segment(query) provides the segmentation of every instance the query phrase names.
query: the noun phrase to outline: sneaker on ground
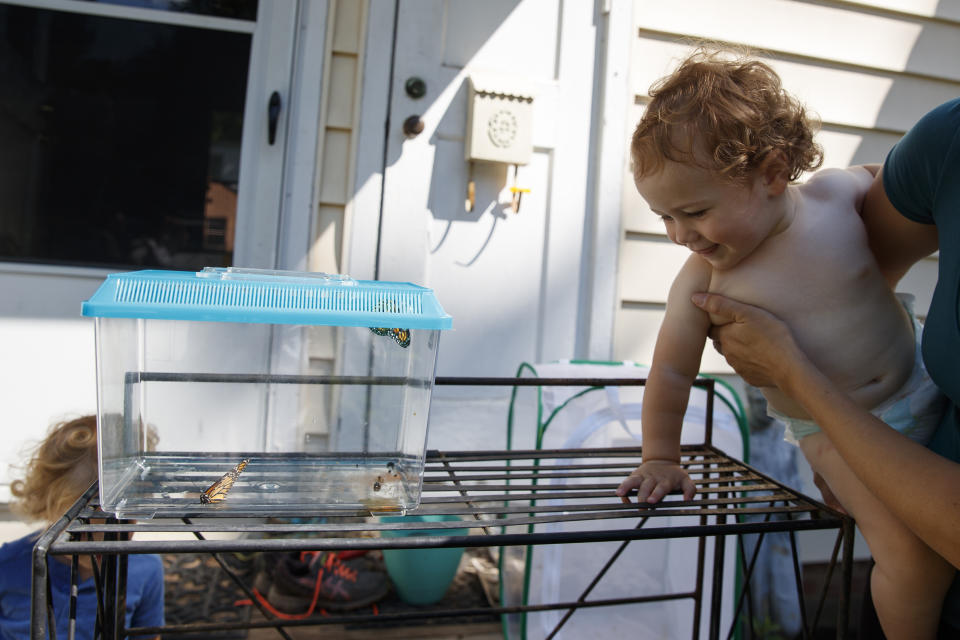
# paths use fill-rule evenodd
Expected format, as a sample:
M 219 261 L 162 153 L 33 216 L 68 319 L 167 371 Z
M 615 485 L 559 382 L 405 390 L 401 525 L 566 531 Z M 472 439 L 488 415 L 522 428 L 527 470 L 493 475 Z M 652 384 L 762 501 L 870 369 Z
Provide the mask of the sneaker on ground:
M 366 606 L 383 598 L 389 590 L 389 582 L 382 564 L 366 552 L 319 552 L 315 551 L 289 554 L 282 557 L 272 571 L 272 583 L 266 595 L 267 600 L 278 610 L 287 613 L 308 614 L 317 609 L 348 610 Z

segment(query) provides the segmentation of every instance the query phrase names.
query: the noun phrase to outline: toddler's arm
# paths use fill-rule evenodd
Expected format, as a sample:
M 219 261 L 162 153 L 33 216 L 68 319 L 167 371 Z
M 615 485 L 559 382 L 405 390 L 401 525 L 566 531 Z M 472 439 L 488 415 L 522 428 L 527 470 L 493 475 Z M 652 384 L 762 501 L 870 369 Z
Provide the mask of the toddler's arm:
M 692 499 L 696 489 L 693 482 L 680 465 L 680 434 L 692 384 L 697 375 L 706 337 L 710 325 L 709 316 L 690 302 L 692 294 L 706 289 L 709 285 L 711 271 L 709 265 L 698 256 L 690 256 L 671 287 L 664 319 L 659 332 L 650 371 L 643 396 L 642 419 L 642 464 L 617 488 L 617 495 L 628 502 L 626 497 L 633 489 L 637 490 L 638 502 L 656 503 L 671 491 L 679 487 L 686 501 Z

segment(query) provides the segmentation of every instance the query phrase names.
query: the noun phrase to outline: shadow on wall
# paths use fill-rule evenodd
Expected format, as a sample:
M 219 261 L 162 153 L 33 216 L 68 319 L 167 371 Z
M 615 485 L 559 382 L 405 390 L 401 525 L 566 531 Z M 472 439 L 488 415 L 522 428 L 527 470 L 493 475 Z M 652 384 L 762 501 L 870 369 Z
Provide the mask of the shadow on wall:
M 120 270 L 88 269 L 72 269 L 69 273 L 24 267 L 20 269 L 0 272 L 0 291 L 4 292 L 0 305 L 0 318 L 12 319 L 63 320 L 81 321 L 80 310 L 81 302 L 89 298 L 99 286 L 108 272 Z
M 875 163 L 882 163 L 890 149 L 915 122 L 931 109 L 957 96 L 960 85 L 960 71 L 954 61 L 960 53 L 957 37 L 960 33 L 960 27 L 939 20 L 960 23 L 960 7 L 951 2 L 941 1 L 932 10 L 933 20 L 899 18 L 905 25 L 902 30 L 905 35 L 913 30 L 913 41 L 889 43 L 888 56 L 903 58 L 888 60 L 886 64 L 898 71 L 873 72 L 860 70 L 864 74 L 876 76 L 877 80 L 888 82 L 889 86 L 877 111 L 873 125 L 877 131 L 871 135 L 862 137 L 850 161 L 851 165 Z

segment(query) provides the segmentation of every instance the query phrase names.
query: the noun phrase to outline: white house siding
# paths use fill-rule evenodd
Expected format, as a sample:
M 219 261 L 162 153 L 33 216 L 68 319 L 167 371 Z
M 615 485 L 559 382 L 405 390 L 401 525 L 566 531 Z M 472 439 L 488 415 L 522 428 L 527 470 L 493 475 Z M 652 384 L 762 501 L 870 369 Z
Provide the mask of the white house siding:
M 343 247 L 353 188 L 353 168 L 356 151 L 361 83 L 362 56 L 368 3 L 352 0 L 331 0 L 329 9 L 324 68 L 331 70 L 323 79 L 315 189 L 316 193 L 316 209 L 312 214 L 308 258 L 309 272 L 344 273 Z M 335 367 L 335 344 L 333 327 L 311 326 L 305 348 L 305 373 L 312 375 L 331 375 Z M 310 393 L 300 404 L 297 422 L 304 431 L 298 441 L 323 440 L 329 432 L 329 415 L 332 398 Z
M 823 121 L 818 140 L 824 147 L 826 168 L 882 162 L 893 143 L 927 110 L 960 94 L 960 0 L 877 0 L 870 2 L 812 2 L 781 0 L 678 0 L 670 3 L 634 0 L 629 85 L 633 98 L 624 133 L 628 137 L 648 101 L 647 90 L 654 81 L 671 70 L 697 40 L 714 40 L 759 49 L 763 58 L 781 75 L 785 86 Z M 617 308 L 614 331 L 614 357 L 649 363 L 670 284 L 687 253 L 669 242 L 658 219 L 635 192 L 626 156 L 623 162 L 622 234 L 620 243 Z M 915 265 L 898 289 L 916 294 L 918 312 L 925 314 L 936 278 L 936 256 Z M 703 371 L 730 372 L 724 361 L 710 349 L 704 350 Z

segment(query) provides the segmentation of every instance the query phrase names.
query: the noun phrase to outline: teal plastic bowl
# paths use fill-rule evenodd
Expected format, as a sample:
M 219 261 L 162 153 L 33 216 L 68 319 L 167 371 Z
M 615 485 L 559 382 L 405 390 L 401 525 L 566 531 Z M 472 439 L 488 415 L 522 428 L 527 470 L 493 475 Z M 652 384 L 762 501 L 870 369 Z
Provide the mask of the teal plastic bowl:
M 409 604 L 418 605 L 432 604 L 442 599 L 455 575 L 463 553 L 463 548 L 434 548 L 430 549 L 384 549 L 382 552 L 387 571 L 401 600 Z M 444 535 L 455 536 L 468 535 L 470 529 L 464 528 L 455 529 L 423 530 L 381 530 L 381 537 L 404 537 L 430 535 Z M 407 516 L 387 516 L 380 518 L 381 522 L 423 522 L 460 521 L 456 515 L 409 515 Z

